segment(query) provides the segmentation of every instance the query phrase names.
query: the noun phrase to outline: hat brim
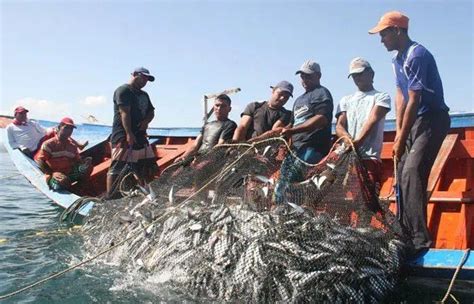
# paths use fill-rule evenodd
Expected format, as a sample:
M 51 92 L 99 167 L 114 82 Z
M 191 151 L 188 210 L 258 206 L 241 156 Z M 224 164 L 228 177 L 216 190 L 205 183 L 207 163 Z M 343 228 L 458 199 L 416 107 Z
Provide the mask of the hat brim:
M 149 74 L 141 73 L 142 75 L 147 76 L 148 80 L 148 81 L 153 82 L 155 79 L 155 77 Z
M 301 69 L 303 70 L 299 70 L 294 74 L 297 75 L 302 73 L 307 74 L 312 74 L 316 73 L 315 71 L 311 70 L 307 70 Z
M 349 79 L 351 75 L 360 73 L 364 72 L 367 67 L 362 67 L 358 68 L 351 70 L 348 76 Z
M 63 125 L 70 126 L 74 128 L 77 128 L 77 126 L 73 124 L 65 123 L 63 123 Z
M 368 31 L 369 34 L 375 34 L 380 32 L 389 27 L 390 27 L 390 25 L 384 24 L 377 24 L 376 26 Z
M 14 111 L 14 113 L 25 113 L 29 112 L 29 110 L 23 109 L 22 110 Z
M 293 97 L 292 92 L 287 89 L 279 87 L 270 86 L 270 88 L 274 89 L 277 88 L 283 91 L 290 93 L 290 96 Z

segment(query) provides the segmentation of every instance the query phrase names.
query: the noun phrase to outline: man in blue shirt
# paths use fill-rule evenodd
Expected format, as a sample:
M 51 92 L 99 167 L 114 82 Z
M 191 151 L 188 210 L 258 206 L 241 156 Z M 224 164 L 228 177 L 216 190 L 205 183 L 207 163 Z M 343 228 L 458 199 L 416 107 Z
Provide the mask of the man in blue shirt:
M 444 139 L 450 127 L 449 109 L 444 102 L 443 89 L 442 83 L 434 57 L 425 47 L 411 40 L 408 35 L 408 17 L 397 11 L 391 11 L 382 16 L 378 24 L 368 32 L 372 34 L 379 33 L 382 42 L 388 51 L 398 51 L 393 60 L 393 68 L 395 73 L 397 90 L 395 99 L 396 109 L 396 135 L 393 148 L 393 156 L 400 161 L 398 165 L 398 180 L 401 202 L 401 215 L 402 223 L 409 233 L 413 244 L 413 255 L 425 251 L 432 243 L 426 222 L 427 186 L 430 171 Z

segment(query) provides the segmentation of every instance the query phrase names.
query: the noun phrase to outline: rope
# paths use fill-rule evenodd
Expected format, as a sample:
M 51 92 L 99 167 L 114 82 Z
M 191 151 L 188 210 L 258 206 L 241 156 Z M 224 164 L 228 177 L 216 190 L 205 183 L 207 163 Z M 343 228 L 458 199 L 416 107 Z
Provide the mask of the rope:
M 387 200 L 395 194 L 394 186 L 397 182 L 397 161 L 396 157 L 393 157 L 393 177 L 392 182 L 390 188 L 391 189 L 388 195 L 387 196 L 382 198 L 382 200 Z
M 287 148 L 289 152 L 296 160 L 309 167 L 315 167 L 319 164 L 314 164 L 308 163 L 303 160 L 297 156 L 295 152 L 291 147 L 288 142 L 283 136 L 278 136 L 280 137 L 273 137 L 261 140 L 261 141 L 254 142 L 251 144 L 247 143 L 227 144 L 221 144 L 213 148 L 225 147 L 233 147 L 246 146 L 251 148 L 257 145 L 267 142 L 277 141 L 281 141 Z M 340 141 L 345 139 L 350 141 L 353 150 L 354 149 L 355 152 L 356 150 L 352 142 L 349 137 L 342 136 L 337 139 L 332 146 L 329 151 L 328 155 L 333 151 L 336 146 Z M 321 160 L 322 161 L 324 161 L 327 157 L 327 156 Z
M 122 245 L 128 241 L 135 237 L 140 233 L 142 233 L 142 230 L 140 230 L 128 237 L 116 244 L 115 244 L 93 256 L 79 263 L 59 272 L 50 275 L 36 282 L 19 289 L 10 293 L 0 296 L 0 301 L 11 297 L 30 289 L 43 283 L 58 277 L 83 265 L 92 261 L 105 254 Z M 209 181 L 202 187 L 195 192 L 185 200 L 179 204 L 175 207 L 166 212 L 147 225 L 143 227 L 145 230 L 156 222 L 175 211 L 175 210 L 183 207 L 195 196 L 199 193 L 210 184 L 220 177 L 222 173 L 229 171 L 239 160 L 253 148 L 253 144 L 249 149 L 248 149 L 233 162 L 225 168 L 218 174 Z
M 466 261 L 468 256 L 469 256 L 470 250 L 471 249 L 466 249 L 464 252 L 464 254 L 459 264 L 456 269 L 455 273 L 454 273 L 448 288 L 445 295 L 441 301 L 439 302 L 443 304 L 447 299 L 451 294 L 451 290 L 454 284 L 456 278 L 459 272 Z

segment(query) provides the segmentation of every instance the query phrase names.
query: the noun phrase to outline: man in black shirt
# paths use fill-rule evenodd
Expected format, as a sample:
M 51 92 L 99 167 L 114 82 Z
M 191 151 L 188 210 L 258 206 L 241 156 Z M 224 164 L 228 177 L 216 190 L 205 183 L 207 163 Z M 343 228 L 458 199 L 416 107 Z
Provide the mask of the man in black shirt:
M 276 86 L 271 86 L 272 90 L 272 95 L 268 101 L 260 102 L 253 102 L 247 105 L 247 106 L 241 115 L 240 123 L 234 134 L 233 139 L 234 142 L 240 142 L 245 140 L 256 141 L 275 135 L 279 135 L 283 127 L 287 126 L 290 122 L 291 116 L 291 112 L 284 108 L 284 106 L 293 93 L 293 85 L 286 81 L 280 81 Z
M 154 108 L 151 102 L 149 95 L 141 89 L 150 81 L 153 82 L 155 78 L 150 73 L 147 69 L 141 67 L 134 70 L 128 83 L 121 86 L 115 90 L 113 99 L 114 103 L 114 115 L 112 131 L 110 138 L 112 149 L 112 162 L 107 175 L 107 190 L 108 196 L 113 196 L 116 186 L 114 184 L 118 175 L 123 174 L 124 168 L 127 163 L 131 165 L 132 169 L 139 179 L 139 183 L 145 183 L 152 180 L 158 169 L 156 162 L 156 156 L 154 150 L 148 143 L 146 131 L 150 122 L 154 117 Z
M 189 158 L 197 154 L 204 154 L 214 147 L 216 145 L 225 143 L 231 140 L 237 126 L 236 123 L 228 118 L 229 113 L 231 110 L 231 100 L 229 96 L 221 93 L 215 100 L 213 110 L 216 120 L 205 124 L 200 134 L 196 139 L 193 146 L 190 147 L 181 157 L 177 158 L 175 162 L 181 161 Z

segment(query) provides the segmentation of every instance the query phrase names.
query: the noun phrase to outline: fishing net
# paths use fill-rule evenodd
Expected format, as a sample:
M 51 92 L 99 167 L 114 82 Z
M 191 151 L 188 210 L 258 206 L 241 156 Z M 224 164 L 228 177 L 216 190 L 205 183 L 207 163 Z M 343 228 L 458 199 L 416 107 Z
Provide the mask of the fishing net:
M 135 195 L 98 204 L 87 219 L 84 228 L 85 245 L 91 255 L 122 242 L 120 246 L 106 255 L 105 259 L 143 271 L 146 275 L 167 274 L 162 282 L 197 299 L 246 302 L 366 302 L 379 303 L 392 292 L 397 283 L 404 258 L 403 234 L 386 201 L 380 201 L 377 193 L 355 151 L 343 144 L 337 144 L 325 159 L 316 165 L 306 164 L 297 158 L 282 139 L 274 138 L 250 145 L 246 144 L 218 146 L 208 153 L 191 160 L 168 167 L 150 186 L 149 190 L 137 191 Z M 284 175 L 279 172 L 291 172 Z

